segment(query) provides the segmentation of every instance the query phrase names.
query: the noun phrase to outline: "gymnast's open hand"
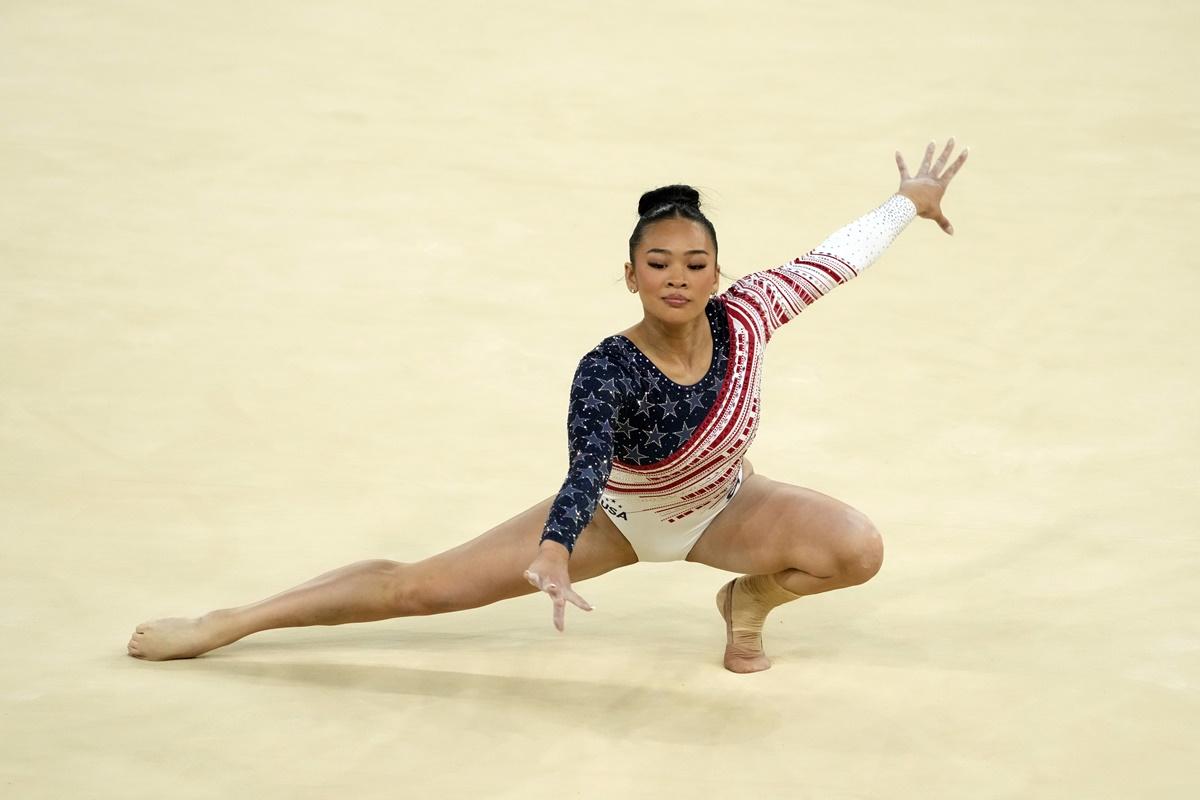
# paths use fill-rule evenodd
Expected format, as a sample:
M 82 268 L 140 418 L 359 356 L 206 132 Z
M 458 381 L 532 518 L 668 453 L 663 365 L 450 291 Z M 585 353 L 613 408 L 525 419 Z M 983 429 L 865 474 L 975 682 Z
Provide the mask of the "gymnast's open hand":
M 527 581 L 541 591 L 546 591 L 554 600 L 553 623 L 561 633 L 564 629 L 565 607 L 566 600 L 587 611 L 593 610 L 592 606 L 571 588 L 568 567 L 569 556 L 565 547 L 553 542 L 539 546 L 539 554 L 524 574 Z
M 940 201 L 950 181 L 967 158 L 968 149 L 964 148 L 961 153 L 951 166 L 943 171 L 954 145 L 954 140 L 951 136 L 935 164 L 931 165 L 935 144 L 932 140 L 928 145 L 920 169 L 915 177 L 910 177 L 903 157 L 898 150 L 895 155 L 901 178 L 901 182 L 897 193 L 909 198 L 916 206 L 918 216 L 933 219 L 948 234 L 953 235 L 954 229 L 950 222 L 941 212 Z

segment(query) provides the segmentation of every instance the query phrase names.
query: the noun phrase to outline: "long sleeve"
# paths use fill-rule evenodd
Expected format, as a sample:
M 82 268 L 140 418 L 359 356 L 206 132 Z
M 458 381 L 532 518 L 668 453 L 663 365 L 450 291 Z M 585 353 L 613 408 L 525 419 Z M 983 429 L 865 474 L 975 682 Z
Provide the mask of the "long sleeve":
M 751 273 L 738 280 L 727 289 L 727 294 L 742 301 L 760 318 L 768 341 L 777 328 L 794 318 L 809 305 L 833 289 L 857 276 L 876 260 L 916 215 L 916 206 L 907 198 L 897 193 L 878 207 L 836 231 L 805 255 L 781 266 Z
M 541 540 L 549 539 L 561 543 L 572 553 L 579 535 L 592 519 L 611 471 L 615 437 L 613 424 L 629 385 L 625 375 L 607 356 L 594 350 L 583 357 L 575 373 L 571 387 L 567 421 L 569 463 L 567 475 L 550 510 Z

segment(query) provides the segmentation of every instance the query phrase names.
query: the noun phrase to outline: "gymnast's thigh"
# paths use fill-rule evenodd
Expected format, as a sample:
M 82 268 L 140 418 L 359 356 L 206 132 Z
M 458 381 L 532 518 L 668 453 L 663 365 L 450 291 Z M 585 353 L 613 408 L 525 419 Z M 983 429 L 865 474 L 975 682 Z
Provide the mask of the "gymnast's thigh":
M 860 512 L 840 500 L 810 489 L 774 480 L 759 473 L 751 473 L 734 497 L 708 527 L 687 556 L 686 560 L 741 574 L 767 574 L 794 568 L 821 577 L 833 576 L 848 553 L 854 553 L 861 537 L 876 535 L 870 521 Z
M 468 541 L 410 566 L 406 572 L 405 591 L 411 594 L 414 603 L 432 613 L 476 607 L 537 591 L 524 577 L 524 572 L 538 555 L 541 535 L 556 495 L 552 495 Z M 582 581 L 637 562 L 637 557 L 629 543 L 599 506 L 591 521 L 581 532 L 568 562 L 568 572 L 572 582 Z

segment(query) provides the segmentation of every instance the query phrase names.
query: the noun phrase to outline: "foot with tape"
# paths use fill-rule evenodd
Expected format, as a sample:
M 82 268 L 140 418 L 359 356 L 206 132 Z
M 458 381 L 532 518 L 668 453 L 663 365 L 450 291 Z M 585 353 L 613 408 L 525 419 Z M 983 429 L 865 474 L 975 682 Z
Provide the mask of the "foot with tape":
M 726 623 L 727 641 L 724 658 L 724 668 L 737 673 L 748 673 L 762 671 L 771 668 L 771 662 L 766 656 L 762 646 L 761 631 L 767 615 L 772 608 L 800 597 L 782 587 L 769 575 L 739 576 L 723 586 L 716 596 L 717 607 Z

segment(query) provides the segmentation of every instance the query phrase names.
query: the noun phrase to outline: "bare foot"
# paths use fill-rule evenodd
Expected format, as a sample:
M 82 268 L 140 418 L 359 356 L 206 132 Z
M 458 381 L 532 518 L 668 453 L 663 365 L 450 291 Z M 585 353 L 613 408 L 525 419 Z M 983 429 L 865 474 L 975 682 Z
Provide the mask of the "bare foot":
M 716 597 L 717 606 L 726 623 L 727 641 L 724 657 L 725 668 L 736 673 L 749 673 L 766 670 L 771 667 L 771 662 L 764 653 L 761 638 L 761 624 L 756 629 L 739 629 L 735 631 L 733 627 L 733 604 L 735 600 L 740 604 L 753 604 L 755 599 L 746 593 L 738 590 L 736 584 L 739 579 L 735 578 L 719 590 Z M 765 611 L 758 612 L 765 617 Z
M 194 657 L 231 642 L 218 619 L 212 613 L 196 618 L 166 618 L 143 623 L 137 626 L 127 646 L 128 654 L 134 658 L 156 661 Z

